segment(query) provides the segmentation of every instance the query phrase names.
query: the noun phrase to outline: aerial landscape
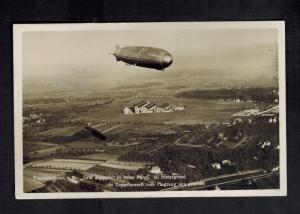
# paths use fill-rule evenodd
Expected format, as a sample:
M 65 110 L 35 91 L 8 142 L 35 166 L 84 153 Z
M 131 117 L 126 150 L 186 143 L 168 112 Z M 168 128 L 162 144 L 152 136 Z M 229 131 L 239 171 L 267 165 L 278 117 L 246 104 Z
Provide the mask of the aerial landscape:
M 272 29 L 230 30 L 223 29 L 176 32 L 172 31 L 148 32 L 139 31 L 135 32 L 33 32 L 25 33 L 23 39 L 23 157 L 24 193 L 73 192 L 115 192 L 229 190 L 280 189 L 279 172 L 279 89 L 278 74 L 277 31 Z M 123 46 L 158 47 L 168 51 L 168 56 L 164 55 L 167 65 L 159 68 L 126 60 L 122 55 L 123 62 L 117 62 L 114 56 L 109 55 L 118 43 Z

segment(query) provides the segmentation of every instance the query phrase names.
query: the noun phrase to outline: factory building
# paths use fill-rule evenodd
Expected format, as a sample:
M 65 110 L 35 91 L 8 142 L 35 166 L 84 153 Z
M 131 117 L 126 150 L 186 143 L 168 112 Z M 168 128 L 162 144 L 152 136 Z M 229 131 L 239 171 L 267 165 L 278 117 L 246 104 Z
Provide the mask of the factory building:
M 134 114 L 135 113 L 135 109 L 132 107 L 125 107 L 123 112 L 125 113 L 123 114 Z
M 170 105 L 169 103 L 164 103 L 160 105 L 159 105 L 156 107 L 154 112 L 157 113 L 169 112 L 173 111 L 173 110 Z
M 140 101 L 140 102 L 130 107 L 124 107 L 123 113 L 127 115 L 130 114 L 136 114 L 155 113 L 164 113 L 176 111 L 184 110 L 184 106 L 177 106 L 172 104 L 172 105 L 168 103 L 158 104 L 145 100 L 144 101 Z
M 156 108 L 157 104 L 156 106 L 156 103 L 148 103 L 148 104 L 140 108 L 140 113 L 153 113 L 155 108 Z

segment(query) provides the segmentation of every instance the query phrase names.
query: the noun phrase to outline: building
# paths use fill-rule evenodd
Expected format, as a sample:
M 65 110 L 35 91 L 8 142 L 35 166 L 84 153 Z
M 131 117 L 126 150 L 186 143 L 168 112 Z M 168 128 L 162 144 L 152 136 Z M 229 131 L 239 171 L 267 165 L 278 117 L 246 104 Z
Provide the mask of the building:
M 212 168 L 215 169 L 220 170 L 221 168 L 221 164 L 219 163 L 215 163 L 211 164 Z
M 141 109 L 150 103 L 147 101 L 142 101 L 138 103 L 133 106 L 135 114 L 137 114 L 141 113 Z
M 243 110 L 245 111 L 238 112 L 232 115 L 232 116 L 237 117 L 247 117 L 255 115 L 261 111 L 258 109 L 249 109 L 247 110 Z
M 130 114 L 136 114 L 155 113 L 164 113 L 176 111 L 180 111 L 184 110 L 184 106 L 177 106 L 173 104 L 168 103 L 158 104 L 145 100 L 143 101 L 141 101 L 132 106 L 128 107 L 129 106 L 124 107 L 123 113 L 127 115 Z
M 261 147 L 263 149 L 268 147 L 271 146 L 271 142 L 267 140 L 265 141 L 258 141 L 260 142 L 256 144 Z
M 155 108 L 156 108 L 156 103 L 148 103 L 148 104 L 140 108 L 140 113 L 153 113 Z
M 231 165 L 231 161 L 229 160 L 222 160 L 222 164 L 224 165 L 228 164 L 226 165 Z
M 175 105 L 174 110 L 179 111 L 180 111 L 184 110 L 184 106 L 176 106 Z
M 272 172 L 273 172 L 279 171 L 279 166 L 275 166 L 277 167 L 273 167 Z
M 271 106 L 262 111 L 257 114 L 259 116 L 264 120 L 270 123 L 277 123 L 279 120 L 279 105 L 275 105 L 277 106 Z
M 135 109 L 132 107 L 124 107 L 123 113 L 126 114 L 134 114 L 135 113 Z
M 162 174 L 163 173 L 160 168 L 159 166 L 152 166 L 150 170 L 150 173 L 155 174 Z
M 185 165 L 189 168 L 195 169 L 197 167 L 194 165 L 187 164 Z
M 171 107 L 169 103 L 164 103 L 160 105 L 159 105 L 156 107 L 154 112 L 157 113 L 161 113 L 172 112 L 173 110 Z

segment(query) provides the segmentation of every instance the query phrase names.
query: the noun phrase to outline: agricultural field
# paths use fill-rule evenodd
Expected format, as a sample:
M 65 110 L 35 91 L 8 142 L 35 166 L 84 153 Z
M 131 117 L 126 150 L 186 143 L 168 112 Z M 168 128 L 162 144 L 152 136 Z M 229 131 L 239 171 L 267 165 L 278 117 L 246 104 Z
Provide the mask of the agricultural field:
M 39 135 L 43 137 L 47 137 L 64 136 L 70 136 L 74 134 L 74 133 L 79 131 L 84 127 L 80 126 L 70 126 L 72 127 L 57 128 L 51 129 L 47 131 L 45 131 L 39 134 Z
M 47 160 L 35 163 L 29 167 L 40 168 L 49 168 L 54 169 L 73 170 L 86 170 L 93 167 L 95 165 L 101 163 L 101 161 L 84 160 L 70 159 L 54 159 L 50 160 Z
M 29 143 L 24 143 L 24 151 L 23 151 L 25 156 L 35 159 L 42 158 L 44 158 L 51 155 L 52 154 L 56 153 L 57 150 L 65 148 L 64 147 L 64 146 L 51 143 L 43 142 L 31 142 Z
M 79 159 L 88 160 L 104 161 L 102 160 L 109 161 L 107 160 L 111 161 L 114 161 L 118 159 L 119 157 L 119 155 L 115 154 L 110 154 L 106 153 L 102 152 L 104 153 L 100 153 L 85 155 L 76 157 Z
M 132 174 L 136 173 L 137 169 L 133 167 L 132 168 L 128 167 L 117 167 L 114 165 L 109 164 L 107 165 L 97 165 L 87 171 L 90 172 L 106 176 L 109 176 L 117 174 Z
M 28 142 L 24 142 L 24 152 L 25 154 L 29 153 L 33 153 L 37 151 L 50 148 L 55 147 L 57 146 L 54 144 L 43 142 L 33 142 L 35 143 Z

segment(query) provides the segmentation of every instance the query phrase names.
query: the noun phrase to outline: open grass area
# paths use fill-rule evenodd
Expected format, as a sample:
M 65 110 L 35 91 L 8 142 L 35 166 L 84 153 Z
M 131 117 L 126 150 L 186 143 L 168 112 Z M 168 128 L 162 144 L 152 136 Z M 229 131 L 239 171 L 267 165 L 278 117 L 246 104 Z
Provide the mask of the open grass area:
M 133 100 L 126 103 L 111 103 L 107 108 L 101 107 L 97 107 L 79 116 L 88 120 L 96 120 L 108 122 L 147 122 L 166 123 L 189 124 L 209 123 L 213 123 L 219 121 L 224 121 L 231 117 L 233 113 L 243 110 L 243 109 L 252 108 L 254 104 L 250 103 L 231 103 L 227 102 L 207 101 L 191 99 L 177 98 L 147 98 L 131 99 Z M 125 106 L 130 106 L 139 101 L 144 99 L 159 103 L 168 102 L 170 103 L 184 105 L 185 109 L 184 111 L 167 113 L 154 113 L 150 114 L 128 115 L 124 115 L 122 112 Z
M 111 165 L 97 165 L 87 171 L 90 172 L 97 174 L 104 175 L 125 174 L 129 174 L 134 173 L 138 170 L 134 169 L 127 168 L 115 167 L 111 167 Z
M 102 149 L 104 145 L 103 144 L 103 143 L 92 142 L 88 141 L 72 141 L 74 142 L 67 143 L 66 146 L 68 146 L 70 148 L 79 148 L 92 149 L 90 148 L 97 149 Z
M 47 143 L 44 144 L 43 142 L 32 142 L 34 143 L 28 142 L 24 142 L 23 149 L 23 151 L 25 154 L 33 152 L 44 149 L 50 148 L 54 146 L 56 145 L 54 144 L 50 144 L 50 145 Z

